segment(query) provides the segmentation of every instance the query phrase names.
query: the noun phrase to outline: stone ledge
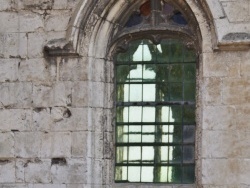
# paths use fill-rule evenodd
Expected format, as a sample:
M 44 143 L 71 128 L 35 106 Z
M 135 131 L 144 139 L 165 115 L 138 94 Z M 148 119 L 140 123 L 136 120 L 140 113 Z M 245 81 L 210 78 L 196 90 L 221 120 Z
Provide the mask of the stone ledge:
M 45 46 L 44 49 L 45 54 L 49 56 L 78 56 L 80 55 L 76 52 L 76 48 L 75 50 L 71 41 L 67 41 L 66 39 L 62 38 L 61 39 L 57 39 L 49 41 Z

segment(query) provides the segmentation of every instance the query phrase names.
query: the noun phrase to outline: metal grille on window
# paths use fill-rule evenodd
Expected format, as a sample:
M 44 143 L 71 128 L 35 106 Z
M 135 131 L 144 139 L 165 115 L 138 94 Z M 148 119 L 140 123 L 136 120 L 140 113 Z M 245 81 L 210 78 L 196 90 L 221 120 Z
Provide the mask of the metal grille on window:
M 182 41 L 174 39 L 164 39 L 157 45 L 152 43 L 152 41 L 146 39 L 144 40 L 137 40 L 130 42 L 127 52 L 117 54 L 115 60 L 116 82 L 116 148 L 115 171 L 115 182 L 146 182 L 169 183 L 173 184 L 178 183 L 194 183 L 195 179 L 194 173 L 195 165 L 194 161 L 195 133 L 195 102 L 196 80 L 196 59 L 195 50 L 187 48 Z

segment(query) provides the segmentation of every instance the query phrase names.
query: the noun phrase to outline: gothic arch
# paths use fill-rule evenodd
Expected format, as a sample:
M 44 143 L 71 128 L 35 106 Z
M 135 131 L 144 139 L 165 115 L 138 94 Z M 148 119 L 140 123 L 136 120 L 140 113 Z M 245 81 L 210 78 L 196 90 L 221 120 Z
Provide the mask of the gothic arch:
M 112 79 L 113 75 L 112 68 L 112 49 L 115 47 L 115 43 L 112 43 L 116 35 L 117 28 L 122 21 L 128 16 L 139 1 L 129 0 L 118 0 L 96 1 L 83 0 L 80 3 L 69 25 L 66 38 L 58 40 L 51 41 L 45 46 L 45 50 L 49 56 L 63 57 L 78 56 L 85 57 L 88 64 L 88 71 L 90 72 L 88 80 L 89 100 L 88 108 L 96 107 L 106 109 L 113 109 L 113 104 L 112 93 L 114 88 Z M 183 10 L 184 14 L 193 14 L 186 17 L 192 17 L 193 23 L 197 26 L 198 42 L 200 54 L 213 51 L 212 34 L 214 31 L 209 18 L 207 9 L 204 8 L 203 4 L 194 0 L 176 0 L 176 6 L 182 7 L 187 6 L 189 10 Z M 94 174 L 99 173 L 102 178 L 103 176 L 103 184 L 108 184 L 112 183 L 113 170 L 112 155 L 112 151 L 105 161 L 104 169 L 96 173 L 95 168 L 105 156 L 105 150 L 100 158 L 95 158 L 96 148 L 100 147 L 96 141 L 97 137 L 97 134 L 91 134 L 89 137 L 89 145 L 88 152 L 90 157 L 87 161 L 89 167 L 88 172 L 93 175 L 90 175 L 87 180 L 88 184 L 91 184 L 95 182 L 95 178 Z M 97 123 L 98 130 L 102 130 L 102 135 L 111 135 L 104 142 L 103 150 L 112 148 L 112 128 L 110 122 L 105 121 L 105 123 L 101 122 Z M 104 72 L 104 80 L 101 82 L 92 81 L 92 74 L 98 72 L 98 69 L 103 69 L 100 71 Z M 201 89 L 202 67 L 202 54 L 200 60 L 199 80 L 198 85 Z M 202 97 L 202 90 L 199 88 L 198 99 L 198 112 L 200 112 L 202 107 L 200 98 Z M 201 139 L 199 134 L 197 138 L 198 143 L 197 156 L 200 154 Z M 197 113 L 197 122 L 198 128 L 201 121 L 201 113 Z M 197 169 L 197 184 L 199 184 L 201 174 Z M 88 115 L 89 120 L 93 119 L 94 115 L 90 110 Z M 88 121 L 88 127 L 93 128 L 92 122 Z M 201 167 L 199 158 L 198 156 L 197 166 Z M 97 92 L 99 98 L 97 102 L 95 97 Z M 200 132 L 201 125 L 197 132 Z M 104 178 L 108 176 L 110 178 Z

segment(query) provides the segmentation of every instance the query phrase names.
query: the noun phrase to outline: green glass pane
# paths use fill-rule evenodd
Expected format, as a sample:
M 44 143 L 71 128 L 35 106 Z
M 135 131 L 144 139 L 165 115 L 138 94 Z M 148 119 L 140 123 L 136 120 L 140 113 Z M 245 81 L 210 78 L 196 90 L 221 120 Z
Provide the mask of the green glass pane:
M 173 146 L 172 154 L 173 155 L 169 157 L 170 164 L 171 163 L 178 163 L 176 164 L 181 163 L 182 159 L 182 147 L 180 146 Z
M 185 65 L 184 66 L 184 82 L 190 82 L 188 81 L 195 82 L 196 78 L 196 64 L 187 64 Z
M 182 142 L 182 126 L 178 125 L 177 124 L 174 128 L 173 137 L 173 141 L 174 143 L 178 143 Z
M 171 45 L 171 55 L 170 62 L 173 63 L 179 63 L 183 62 L 183 44 L 177 41 L 173 41 Z
M 171 84 L 170 85 L 170 101 L 181 101 L 183 97 L 182 96 L 182 83 L 173 83 Z
M 156 45 L 152 44 L 152 42 L 148 40 L 145 41 L 144 39 L 143 50 L 143 61 L 145 62 L 154 61 L 152 62 L 156 61 L 158 53 L 158 48 L 157 50 Z
M 195 83 L 184 83 L 184 100 L 187 101 L 195 101 L 195 97 L 196 85 Z
M 141 168 L 141 182 L 153 182 L 154 176 L 154 167 L 149 167 L 145 166 Z
M 129 137 L 129 142 L 134 142 L 134 143 L 138 142 L 141 143 L 141 133 L 142 129 L 141 131 L 141 126 L 129 126 L 129 135 L 128 139 Z
M 116 163 L 127 163 L 128 149 L 128 147 L 117 147 L 116 150 Z
M 178 166 L 173 166 L 171 169 L 171 178 L 169 179 L 169 183 L 174 183 L 172 184 L 177 183 L 181 183 L 182 172 L 182 168 Z
M 155 126 L 151 125 L 144 125 L 142 128 L 142 142 L 154 142 L 155 138 Z
M 118 83 L 121 82 L 126 82 L 128 79 L 129 72 L 130 70 L 130 66 L 128 65 L 118 65 L 116 71 L 116 78 Z
M 184 106 L 183 113 L 183 119 L 184 123 L 194 123 L 195 121 L 195 106 Z
M 157 45 L 157 48 L 160 53 L 158 54 L 157 58 L 157 62 L 162 63 L 168 63 L 170 62 L 171 52 L 171 42 L 168 40 L 162 40 L 161 44 Z
M 117 166 L 115 169 L 115 181 L 127 181 L 127 171 L 128 171 L 127 167 L 121 166 Z
M 163 131 L 162 138 L 162 142 L 167 143 L 173 143 L 173 137 L 174 129 L 174 125 L 163 125 L 162 128 L 162 133 Z
M 131 182 L 140 182 L 141 178 L 141 167 L 135 166 L 129 166 L 128 169 L 128 181 Z
M 186 143 L 194 143 L 195 141 L 195 126 L 191 125 L 187 126 L 184 126 L 183 129 L 183 142 Z
M 130 62 L 131 58 L 130 60 L 130 54 L 129 50 L 124 53 L 121 53 L 117 54 L 116 58 L 116 62 L 119 63 L 126 63 Z
M 182 106 L 171 106 L 171 109 L 173 122 L 182 122 Z
M 189 166 L 184 166 L 183 169 L 183 183 L 190 184 L 195 182 L 195 168 L 192 164 L 192 167 L 191 165 Z
M 157 83 L 156 86 L 156 101 L 169 101 L 169 88 L 168 83 L 161 83 L 163 84 Z
M 117 107 L 116 110 L 116 121 L 119 122 L 128 122 L 128 111 L 129 113 L 128 109 L 130 108 L 126 107 Z
M 179 65 L 170 65 L 169 67 L 170 71 L 169 80 L 171 82 L 181 82 L 183 78 L 182 64 L 181 66 L 181 64 Z
M 129 84 L 117 84 L 116 90 L 116 94 L 117 102 L 128 102 L 129 98 L 129 86 L 130 88 Z
M 157 82 L 166 82 L 168 81 L 169 69 L 170 66 L 168 65 L 157 65 L 156 71 L 157 75 L 156 73 L 156 78 Z
M 143 60 L 143 55 L 142 50 L 143 52 L 142 45 L 142 41 L 140 40 L 135 40 L 137 41 L 133 41 L 130 43 L 128 51 L 130 56 L 130 63 L 141 61 Z
M 130 106 L 129 109 L 129 122 L 141 122 L 142 120 L 142 107 L 138 106 Z
M 183 163 L 194 163 L 194 146 L 184 146 L 183 149 Z
M 141 156 L 141 147 L 139 146 L 130 146 L 129 149 L 128 153 L 129 151 L 128 157 L 129 155 L 128 162 L 131 163 L 140 163 L 142 157 Z
M 156 69 L 156 65 L 152 64 L 147 64 L 143 65 L 143 82 L 154 82 L 156 77 L 156 72 L 155 74 Z
M 172 176 L 172 168 L 174 167 L 168 166 L 170 167 L 166 166 L 159 167 L 161 168 L 161 175 L 160 182 L 161 182 L 164 183 L 162 182 L 168 183 L 166 182 L 171 182 Z
M 157 109 L 156 115 L 157 113 L 156 121 L 159 122 L 174 122 L 174 118 L 173 120 L 172 115 L 171 107 L 167 106 L 157 106 L 156 111 Z
M 129 90 L 129 101 L 135 102 L 133 101 L 141 102 L 142 100 L 142 84 L 130 84 L 129 87 L 130 87 Z
M 117 126 L 116 129 L 116 139 L 117 143 L 127 143 L 128 141 L 128 126 Z
M 152 146 L 143 146 L 142 149 L 142 159 L 143 163 L 152 163 L 150 164 L 154 163 L 154 147 Z
M 156 89 L 155 85 L 157 84 L 143 84 L 143 100 L 144 102 L 151 101 L 155 101 L 156 96 L 155 95 Z
M 155 122 L 155 118 L 156 112 L 154 111 L 156 111 L 155 107 L 143 107 L 143 117 L 142 122 Z
M 184 62 L 196 62 L 197 57 L 195 51 L 196 50 L 190 49 L 185 49 L 185 50 L 184 54 L 185 52 L 184 57 Z

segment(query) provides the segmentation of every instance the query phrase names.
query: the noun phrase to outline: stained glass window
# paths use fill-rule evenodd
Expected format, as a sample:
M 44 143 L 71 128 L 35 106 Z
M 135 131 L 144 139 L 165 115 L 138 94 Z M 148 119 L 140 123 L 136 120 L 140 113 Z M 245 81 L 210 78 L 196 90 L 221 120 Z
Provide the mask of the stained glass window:
M 194 183 L 195 179 L 194 173 L 195 165 L 194 149 L 195 147 L 195 101 L 196 79 L 196 58 L 195 51 L 186 47 L 182 41 L 175 39 L 163 39 L 159 44 L 155 44 L 150 40 L 145 39 L 143 40 L 135 40 L 129 43 L 129 47 L 127 51 L 123 53 L 118 53 L 115 59 L 116 83 L 116 146 L 115 169 L 115 182 L 144 182 L 167 183 L 175 184 L 181 183 L 185 184 Z

